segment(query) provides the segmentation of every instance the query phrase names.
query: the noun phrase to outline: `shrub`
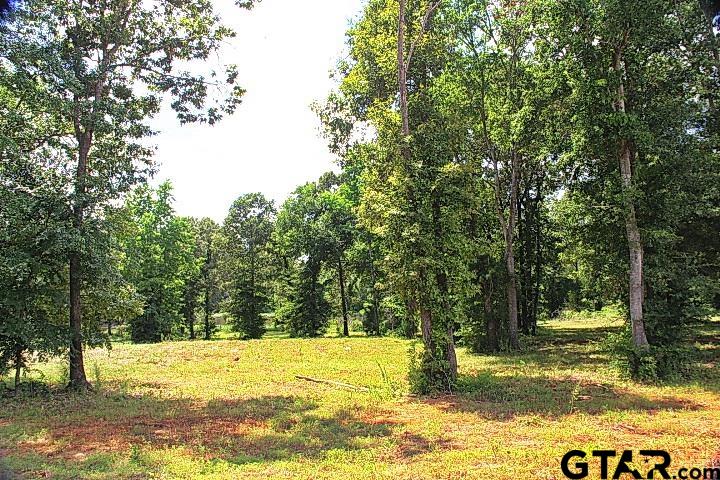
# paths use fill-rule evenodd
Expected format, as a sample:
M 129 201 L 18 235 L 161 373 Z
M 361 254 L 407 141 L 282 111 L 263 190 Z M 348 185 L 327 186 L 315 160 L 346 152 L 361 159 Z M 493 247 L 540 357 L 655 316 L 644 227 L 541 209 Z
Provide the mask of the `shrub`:
M 669 381 L 692 378 L 694 374 L 694 367 L 698 353 L 696 348 L 687 346 L 675 345 L 654 345 L 647 349 L 639 349 L 632 344 L 630 327 L 628 324 L 621 332 L 609 334 L 603 342 L 603 347 L 612 357 L 612 362 L 622 373 L 630 378 L 644 382 Z
M 418 353 L 414 343 L 412 344 L 409 351 L 409 364 L 408 377 L 410 392 L 414 394 L 424 395 L 428 395 L 441 392 L 450 392 L 454 390 L 456 384 L 447 376 L 448 366 L 448 362 L 444 359 L 433 358 L 431 354 L 424 349 L 421 353 Z

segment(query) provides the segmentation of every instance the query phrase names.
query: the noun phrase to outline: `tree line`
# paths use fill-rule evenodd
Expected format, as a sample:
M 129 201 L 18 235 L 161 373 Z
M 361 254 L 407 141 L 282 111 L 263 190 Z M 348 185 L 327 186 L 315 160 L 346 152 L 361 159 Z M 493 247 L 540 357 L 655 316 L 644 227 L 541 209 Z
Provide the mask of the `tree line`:
M 520 348 L 520 333 L 534 334 L 539 316 L 554 315 L 561 307 L 598 308 L 610 303 L 622 304 L 630 321 L 626 339 L 616 345 L 633 376 L 654 378 L 675 375 L 687 367 L 687 333 L 718 304 L 718 204 L 718 86 L 719 76 L 718 35 L 708 1 L 618 1 L 371 0 L 348 34 L 349 56 L 338 65 L 339 87 L 319 109 L 331 144 L 351 172 L 360 172 L 360 223 L 376 235 L 383 252 L 388 282 L 409 314 L 419 319 L 425 349 L 417 366 L 418 391 L 450 390 L 457 379 L 456 343 L 460 341 L 478 352 Z
M 40 358 L 69 353 L 71 388 L 87 389 L 82 353 L 84 345 L 102 345 L 121 329 L 136 343 L 176 338 L 212 338 L 215 314 L 224 314 L 242 338 L 261 338 L 268 324 L 303 338 L 324 334 L 335 319 L 342 336 L 357 328 L 372 336 L 392 334 L 422 339 L 423 351 L 411 361 L 411 386 L 416 392 L 451 391 L 457 383 L 457 344 L 479 354 L 523 348 L 523 336 L 535 335 L 539 321 L 566 309 L 595 309 L 620 304 L 628 319 L 628 330 L 613 347 L 631 375 L 642 378 L 663 378 L 684 374 L 692 360 L 691 329 L 720 306 L 720 162 L 718 158 L 720 57 L 712 13 L 704 0 L 629 2 L 622 0 L 369 0 L 347 34 L 348 55 L 337 65 L 338 88 L 314 107 L 341 170 L 298 187 L 281 206 L 254 192 L 237 197 L 223 223 L 175 215 L 170 184 L 149 188 L 144 182 L 154 171 L 147 121 L 168 97 L 181 122 L 215 123 L 234 111 L 242 97 L 235 66 L 200 75 L 183 69 L 184 61 L 209 58 L 232 33 L 213 13 L 211 0 L 90 2 L 27 0 L 0 23 L 0 247 L 0 367 L 19 371 L 31 354 Z

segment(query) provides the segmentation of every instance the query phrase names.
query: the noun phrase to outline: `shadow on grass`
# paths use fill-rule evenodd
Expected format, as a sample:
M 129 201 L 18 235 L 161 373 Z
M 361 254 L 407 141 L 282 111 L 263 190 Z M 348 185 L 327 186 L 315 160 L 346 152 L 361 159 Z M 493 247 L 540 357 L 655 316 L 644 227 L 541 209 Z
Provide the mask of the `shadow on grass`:
M 237 464 L 285 460 L 300 456 L 307 458 L 322 458 L 328 450 L 361 450 L 379 438 L 391 436 L 394 421 L 365 419 L 347 411 L 339 411 L 329 416 L 321 414 L 312 400 L 293 396 L 262 396 L 257 398 L 212 400 L 201 407 L 186 399 L 162 399 L 150 396 L 130 396 L 112 393 L 104 395 L 87 395 L 84 408 L 78 408 L 72 399 L 64 401 L 59 394 L 46 403 L 61 403 L 68 408 L 58 408 L 58 415 L 34 416 L 33 421 L 13 428 L 0 424 L 0 437 L 6 437 L 17 446 L 11 450 L 14 455 L 38 454 L 56 461 L 81 461 L 99 453 L 126 452 L 139 448 L 156 449 L 182 447 L 195 457 L 206 459 L 218 459 Z M 421 452 L 422 446 L 430 442 L 416 438 L 419 448 L 408 453 Z
M 536 375 L 517 374 L 518 361 L 527 371 L 542 372 L 548 370 L 584 370 L 608 366 L 611 357 L 601 349 L 600 342 L 610 333 L 619 331 L 620 327 L 589 328 L 575 327 L 545 327 L 540 329 L 538 336 L 529 339 L 528 349 L 521 352 L 500 354 L 492 357 L 502 371 L 503 366 L 509 369 L 507 375 L 494 375 L 488 372 L 464 376 L 459 379 L 459 395 L 426 400 L 447 411 L 473 412 L 488 419 L 511 419 L 517 415 L 535 414 L 551 416 L 560 416 L 578 412 L 589 414 L 599 414 L 610 411 L 639 411 L 654 412 L 664 410 L 701 409 L 701 405 L 689 398 L 646 396 L 628 391 L 610 383 L 574 377 L 571 372 L 560 378 Z M 691 341 L 701 348 L 691 379 L 663 383 L 664 386 L 698 386 L 711 392 L 720 392 L 720 321 L 708 321 L 697 327 Z
M 459 394 L 422 400 L 446 411 L 472 412 L 486 419 L 505 421 L 523 415 L 538 415 L 558 417 L 575 413 L 596 414 L 612 411 L 643 411 L 652 413 L 663 410 L 699 409 L 703 407 L 689 399 L 648 397 L 622 390 L 608 383 L 592 382 L 587 380 L 570 378 L 559 379 L 540 376 L 526 376 L 522 375 L 498 376 L 486 373 L 474 376 L 462 376 L 459 380 Z

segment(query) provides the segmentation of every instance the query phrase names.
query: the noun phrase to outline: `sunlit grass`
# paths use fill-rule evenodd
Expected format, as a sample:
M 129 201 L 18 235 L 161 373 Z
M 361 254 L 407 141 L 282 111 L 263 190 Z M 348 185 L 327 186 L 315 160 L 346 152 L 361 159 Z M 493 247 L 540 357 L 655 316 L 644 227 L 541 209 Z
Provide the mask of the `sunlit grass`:
M 392 338 L 351 338 L 289 339 L 275 332 L 258 341 L 223 340 L 165 343 L 157 345 L 115 345 L 112 350 L 89 351 L 85 365 L 98 391 L 82 398 L 56 392 L 45 398 L 4 399 L 0 414 L 0 453 L 8 467 L 28 478 L 81 479 L 227 479 L 266 478 L 347 479 L 381 478 L 404 479 L 473 478 L 484 479 L 563 478 L 558 461 L 568 449 L 661 448 L 671 452 L 675 466 L 705 466 L 720 450 L 720 374 L 718 370 L 720 322 L 704 325 L 698 342 L 706 354 L 697 380 L 675 385 L 641 385 L 619 377 L 598 343 L 609 329 L 617 328 L 617 319 L 605 316 L 572 317 L 543 324 L 538 338 L 526 339 L 524 353 L 478 356 L 459 351 L 462 393 L 435 398 L 408 397 L 406 378 L 408 341 Z M 358 392 L 297 379 L 298 374 L 368 387 L 370 392 Z M 33 376 L 58 383 L 63 375 L 62 363 L 38 366 Z

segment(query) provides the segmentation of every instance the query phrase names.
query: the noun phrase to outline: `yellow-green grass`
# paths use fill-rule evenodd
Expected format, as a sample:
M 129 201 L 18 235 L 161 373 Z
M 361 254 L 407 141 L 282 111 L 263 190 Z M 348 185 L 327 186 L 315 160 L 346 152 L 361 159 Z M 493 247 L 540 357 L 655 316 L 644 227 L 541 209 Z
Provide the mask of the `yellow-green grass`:
M 545 324 L 536 339 L 526 339 L 523 353 L 479 356 L 459 350 L 460 370 L 468 392 L 433 398 L 407 396 L 406 373 L 409 341 L 391 338 L 327 338 L 304 340 L 275 337 L 256 341 L 225 340 L 165 343 L 157 345 L 116 345 L 113 349 L 88 351 L 86 363 L 89 376 L 97 385 L 95 393 L 79 396 L 55 392 L 45 397 L 0 399 L 0 454 L 6 467 L 25 478 L 84 479 L 366 479 L 563 479 L 558 461 L 569 449 L 666 449 L 673 457 L 673 467 L 703 467 L 720 455 L 720 321 L 703 325 L 698 341 L 704 352 L 697 381 L 666 385 L 643 385 L 620 378 L 598 343 L 613 326 L 607 317 L 577 317 Z M 34 375 L 59 384 L 64 373 L 60 362 L 36 367 Z M 369 393 L 296 379 L 296 374 L 370 387 Z M 596 467 L 588 478 L 599 478 Z

